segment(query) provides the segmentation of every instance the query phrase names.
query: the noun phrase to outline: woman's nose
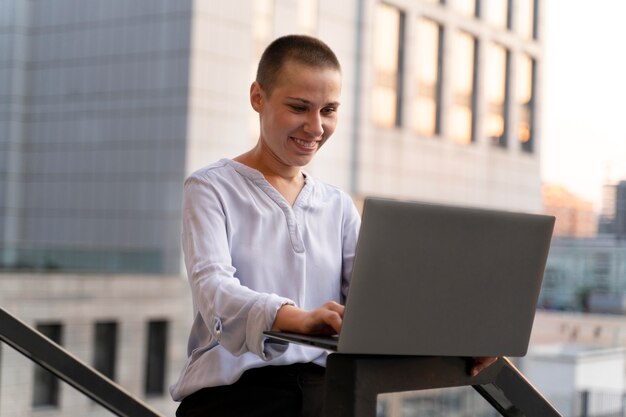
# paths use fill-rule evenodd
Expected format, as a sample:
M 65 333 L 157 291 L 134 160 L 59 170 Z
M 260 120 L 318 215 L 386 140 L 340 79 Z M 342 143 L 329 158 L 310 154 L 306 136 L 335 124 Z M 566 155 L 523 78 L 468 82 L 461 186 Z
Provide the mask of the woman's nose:
M 304 126 L 304 130 L 312 136 L 317 137 L 321 136 L 324 132 L 324 128 L 323 128 L 321 115 L 317 113 L 313 113 L 308 116 Z

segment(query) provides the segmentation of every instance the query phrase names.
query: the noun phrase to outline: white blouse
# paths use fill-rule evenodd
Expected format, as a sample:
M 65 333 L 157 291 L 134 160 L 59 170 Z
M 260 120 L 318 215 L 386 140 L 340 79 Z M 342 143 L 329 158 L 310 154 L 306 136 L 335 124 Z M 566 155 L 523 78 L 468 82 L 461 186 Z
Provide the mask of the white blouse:
M 345 192 L 305 175 L 305 184 L 293 206 L 256 170 L 235 161 L 224 159 L 192 174 L 185 182 L 183 202 L 183 223 L 182 242 L 186 267 L 194 304 L 194 320 L 188 343 L 188 359 L 176 384 L 169 388 L 174 401 L 205 387 L 232 384 L 248 369 L 268 365 L 282 365 L 300 362 L 314 362 L 324 366 L 327 353 L 317 348 L 284 344 L 266 339 L 262 333 L 271 328 L 278 309 L 285 304 L 294 304 L 304 309 L 314 309 L 331 300 L 343 303 L 346 297 L 360 223 L 360 217 L 350 197 Z

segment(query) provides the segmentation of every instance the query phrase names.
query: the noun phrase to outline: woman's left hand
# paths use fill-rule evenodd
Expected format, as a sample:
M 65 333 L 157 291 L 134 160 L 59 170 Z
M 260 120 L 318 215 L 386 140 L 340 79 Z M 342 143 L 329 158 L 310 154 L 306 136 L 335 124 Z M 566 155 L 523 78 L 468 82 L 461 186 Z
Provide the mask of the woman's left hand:
M 471 367 L 469 372 L 472 377 L 476 376 L 482 371 L 497 361 L 499 357 L 473 357 L 473 363 Z
M 333 301 L 329 301 L 317 309 L 308 311 L 289 304 L 283 305 L 278 311 L 272 327 L 272 331 L 285 331 L 306 334 L 314 334 L 329 335 L 338 334 L 341 329 L 343 315 L 345 307 Z

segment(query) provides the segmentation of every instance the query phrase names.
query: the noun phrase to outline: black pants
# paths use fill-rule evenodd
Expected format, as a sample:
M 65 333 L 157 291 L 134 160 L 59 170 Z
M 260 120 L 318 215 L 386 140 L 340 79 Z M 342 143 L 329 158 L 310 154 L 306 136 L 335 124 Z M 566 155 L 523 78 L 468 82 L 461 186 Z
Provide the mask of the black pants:
M 223 416 L 236 417 L 320 417 L 322 412 L 325 368 L 309 363 L 283 366 L 267 366 L 246 371 L 238 381 L 231 385 L 205 388 L 186 397 L 182 401 L 176 413 L 176 417 L 219 417 Z

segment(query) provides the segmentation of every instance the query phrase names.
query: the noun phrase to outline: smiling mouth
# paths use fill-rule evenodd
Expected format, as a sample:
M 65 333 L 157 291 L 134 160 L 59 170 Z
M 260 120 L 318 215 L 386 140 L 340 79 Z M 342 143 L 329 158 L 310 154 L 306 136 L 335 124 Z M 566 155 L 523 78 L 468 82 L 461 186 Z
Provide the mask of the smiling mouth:
M 295 143 L 301 146 L 306 148 L 313 149 L 317 146 L 318 142 L 316 141 L 307 141 L 293 137 L 290 137 Z

